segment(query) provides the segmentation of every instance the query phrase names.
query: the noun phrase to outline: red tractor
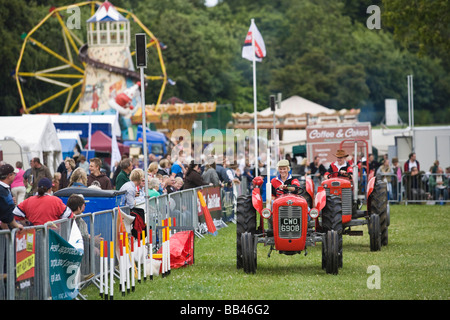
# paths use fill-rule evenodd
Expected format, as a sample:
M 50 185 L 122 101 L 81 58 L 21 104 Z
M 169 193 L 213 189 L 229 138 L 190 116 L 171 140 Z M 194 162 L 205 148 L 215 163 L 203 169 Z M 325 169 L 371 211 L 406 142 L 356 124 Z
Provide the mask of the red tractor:
M 367 224 L 369 234 L 371 251 L 379 251 L 383 245 L 388 245 L 388 229 L 390 222 L 390 213 L 387 192 L 387 183 L 372 174 L 368 175 L 366 184 L 366 176 L 364 172 L 369 173 L 368 149 L 367 141 L 361 140 L 345 140 L 341 142 L 340 149 L 342 149 L 343 144 L 347 142 L 353 142 L 355 145 L 355 156 L 357 152 L 358 143 L 364 143 L 367 162 L 367 167 L 363 168 L 354 163 L 353 166 L 353 174 L 351 179 L 347 176 L 341 176 L 337 172 L 329 175 L 333 177 L 322 181 L 321 185 L 326 193 L 326 204 L 321 213 L 321 222 L 319 230 L 325 232 L 333 230 L 338 232 L 339 240 L 339 251 L 342 251 L 342 234 L 355 235 L 362 235 L 363 231 L 350 229 L 353 227 Z M 367 205 L 367 210 L 361 210 L 364 203 Z
M 257 244 L 262 243 L 266 246 L 270 245 L 269 257 L 274 248 L 282 254 L 290 255 L 298 254 L 304 251 L 306 256 L 308 246 L 314 246 L 318 242 L 322 242 L 322 267 L 328 274 L 338 274 L 341 251 L 339 251 L 339 236 L 337 231 L 331 229 L 324 232 L 317 231 L 318 223 L 317 219 L 320 211 L 325 206 L 326 198 L 325 190 L 321 187 L 314 197 L 314 184 L 311 179 L 307 179 L 304 186 L 300 188 L 299 194 L 286 194 L 274 199 L 272 209 L 264 208 L 260 192 L 260 188 L 263 182 L 262 177 L 255 177 L 253 181 L 254 188 L 251 195 L 238 196 L 236 217 L 237 227 L 237 268 L 243 268 L 246 273 L 255 273 L 257 268 Z M 264 229 L 264 219 L 268 219 L 268 229 Z M 257 211 L 260 216 L 260 224 L 257 229 Z

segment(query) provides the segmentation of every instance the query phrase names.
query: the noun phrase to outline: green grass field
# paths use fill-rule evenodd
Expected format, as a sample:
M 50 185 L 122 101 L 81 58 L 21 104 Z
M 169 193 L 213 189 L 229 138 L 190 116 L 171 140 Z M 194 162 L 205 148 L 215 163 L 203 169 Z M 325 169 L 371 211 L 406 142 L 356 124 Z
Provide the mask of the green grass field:
M 157 277 L 152 282 L 148 280 L 136 286 L 136 291 L 125 296 L 115 295 L 115 300 L 319 300 L 450 300 L 450 206 L 404 205 L 391 206 L 391 224 L 389 228 L 389 244 L 378 252 L 370 252 L 367 226 L 363 226 L 364 236 L 344 236 L 343 245 L 343 266 L 338 275 L 328 275 L 321 268 L 321 244 L 308 248 L 308 254 L 288 256 L 279 254 L 275 250 L 268 259 L 269 247 L 258 244 L 257 273 L 249 276 L 236 268 L 236 227 L 233 223 L 219 230 L 217 236 L 207 235 L 202 239 L 195 239 L 195 264 L 181 269 L 174 269 L 168 277 Z M 97 288 L 91 284 L 82 292 L 90 300 L 100 299 Z M 376 266 L 380 276 L 380 289 L 369 288 L 375 275 L 370 266 Z M 114 292 L 120 292 L 117 285 Z

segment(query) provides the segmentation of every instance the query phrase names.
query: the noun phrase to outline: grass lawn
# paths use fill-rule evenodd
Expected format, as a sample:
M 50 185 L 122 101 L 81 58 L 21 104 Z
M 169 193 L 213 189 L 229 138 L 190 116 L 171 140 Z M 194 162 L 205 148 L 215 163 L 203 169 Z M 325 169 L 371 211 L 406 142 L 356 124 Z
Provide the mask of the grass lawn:
M 136 291 L 125 296 L 115 295 L 114 300 L 361 300 L 450 300 L 450 206 L 405 205 L 393 205 L 391 209 L 391 224 L 389 228 L 389 244 L 377 252 L 370 252 L 367 226 L 362 226 L 363 236 L 343 236 L 343 266 L 338 275 L 328 275 L 321 268 L 321 244 L 308 248 L 308 256 L 300 255 L 286 256 L 273 251 L 270 258 L 266 257 L 270 248 L 258 244 L 257 273 L 249 276 L 236 268 L 236 227 L 233 223 L 219 230 L 217 236 L 207 235 L 202 239 L 195 239 L 195 265 L 172 270 L 170 276 L 164 278 L 158 277 L 152 281 L 148 280 L 136 286 Z M 97 288 L 91 284 L 82 292 L 90 300 L 100 299 Z M 371 280 L 375 275 L 370 267 L 374 265 L 380 276 L 380 289 L 369 289 L 368 285 L 375 283 Z M 119 293 L 118 284 L 114 292 Z

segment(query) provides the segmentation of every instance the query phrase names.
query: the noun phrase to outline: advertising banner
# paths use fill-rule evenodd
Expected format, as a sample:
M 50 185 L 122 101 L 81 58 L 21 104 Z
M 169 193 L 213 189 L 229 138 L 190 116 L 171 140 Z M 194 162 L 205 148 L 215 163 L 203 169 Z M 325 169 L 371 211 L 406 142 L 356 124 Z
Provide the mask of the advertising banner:
M 77 276 L 83 255 L 73 246 L 53 230 L 49 229 L 49 269 L 50 285 L 52 297 L 53 300 L 69 300 L 73 299 L 78 295 L 77 280 Z
M 372 146 L 371 139 L 372 135 L 370 122 L 365 123 L 353 123 L 338 125 L 323 125 L 309 126 L 306 128 L 307 142 L 307 147 L 308 163 L 312 162 L 315 156 L 319 156 L 321 162 L 327 168 L 331 162 L 336 161 L 335 153 L 340 147 L 341 142 L 345 140 L 362 140 L 367 141 L 370 154 L 372 151 Z M 341 147 L 350 155 L 349 159 L 353 157 L 354 149 L 354 143 L 347 142 Z M 365 145 L 359 142 L 357 150 L 358 154 L 365 153 Z
M 35 244 L 36 236 L 35 229 L 30 229 L 26 230 L 22 230 L 16 234 L 16 282 L 22 282 L 20 287 L 29 286 L 24 284 L 33 279 L 35 275 Z
M 221 189 L 218 187 L 212 187 L 206 188 L 199 191 L 201 192 L 206 203 L 208 209 L 210 213 L 213 218 L 221 218 L 221 209 L 222 211 L 221 202 Z M 200 221 L 203 222 L 203 214 L 201 205 L 200 201 L 197 196 L 197 210 L 199 217 Z

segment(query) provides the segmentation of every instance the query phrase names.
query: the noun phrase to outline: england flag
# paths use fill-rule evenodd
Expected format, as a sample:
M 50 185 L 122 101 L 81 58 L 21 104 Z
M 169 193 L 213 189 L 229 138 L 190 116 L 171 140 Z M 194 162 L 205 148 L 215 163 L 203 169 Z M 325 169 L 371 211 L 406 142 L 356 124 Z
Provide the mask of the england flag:
M 262 37 L 253 20 L 252 21 L 249 30 L 245 39 L 245 42 L 242 51 L 242 57 L 251 61 L 255 60 L 256 61 L 261 62 L 262 58 L 266 56 L 266 50 L 264 42 Z M 254 46 L 255 44 L 254 54 L 252 51 L 252 37 L 254 37 Z

